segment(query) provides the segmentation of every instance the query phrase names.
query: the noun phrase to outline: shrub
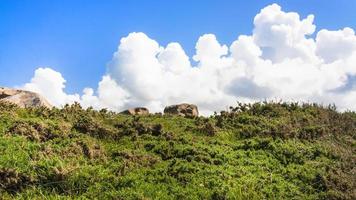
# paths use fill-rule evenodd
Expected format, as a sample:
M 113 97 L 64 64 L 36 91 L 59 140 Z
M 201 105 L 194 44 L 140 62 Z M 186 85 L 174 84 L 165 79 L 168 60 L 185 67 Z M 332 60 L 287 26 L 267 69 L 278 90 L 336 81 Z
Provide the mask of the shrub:
M 27 108 L 23 109 L 13 105 L 0 103 L 0 199 L 76 199 L 111 199 L 115 198 L 128 199 L 295 199 L 355 199 L 355 153 L 356 114 L 352 112 L 338 113 L 333 106 L 325 107 L 314 104 L 292 103 L 271 103 L 241 104 L 209 117 L 198 117 L 193 119 L 174 116 L 149 115 L 145 116 L 126 116 L 105 110 L 97 111 L 91 108 L 83 109 L 79 104 L 67 105 L 62 109 Z
M 0 168 L 0 192 L 2 188 L 3 189 L 8 192 L 13 193 L 17 192 L 31 183 L 32 181 L 30 177 L 22 173 L 20 173 L 14 169 L 8 168 Z
M 13 134 L 20 135 L 24 136 L 30 140 L 35 141 L 45 141 L 60 137 L 63 137 L 69 134 L 70 126 L 65 123 L 63 123 L 60 125 L 52 123 L 47 122 L 47 123 L 33 121 L 21 120 L 16 120 L 8 130 L 7 133 L 9 134 Z

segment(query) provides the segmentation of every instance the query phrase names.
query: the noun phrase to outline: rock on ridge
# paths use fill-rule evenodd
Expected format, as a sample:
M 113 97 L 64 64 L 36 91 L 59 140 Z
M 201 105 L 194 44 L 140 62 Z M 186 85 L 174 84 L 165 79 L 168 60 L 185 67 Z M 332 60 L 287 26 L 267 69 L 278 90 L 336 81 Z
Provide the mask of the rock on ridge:
M 3 87 L 0 87 L 0 101 L 4 101 L 12 103 L 18 105 L 18 106 L 23 108 L 28 107 L 39 107 L 43 106 L 44 107 L 51 108 L 53 107 L 45 98 L 38 94 L 37 93 L 24 90 L 15 89 Z
M 164 114 L 173 115 L 178 115 L 188 117 L 195 117 L 199 115 L 198 108 L 196 105 L 192 104 L 183 103 L 181 104 L 173 105 L 165 107 L 164 112 Z

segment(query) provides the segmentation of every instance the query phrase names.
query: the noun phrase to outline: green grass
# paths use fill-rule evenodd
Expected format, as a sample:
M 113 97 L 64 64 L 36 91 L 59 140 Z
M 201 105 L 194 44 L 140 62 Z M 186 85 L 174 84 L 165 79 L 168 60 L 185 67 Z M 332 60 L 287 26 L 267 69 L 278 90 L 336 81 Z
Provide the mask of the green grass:
M 356 125 L 356 114 L 352 112 L 338 113 L 333 106 L 325 107 L 313 104 L 273 103 L 239 104 L 228 112 L 222 112 L 209 117 L 187 118 L 175 116 L 152 115 L 139 117 L 127 116 L 101 110 L 83 109 L 77 104 L 59 109 L 32 108 L 22 109 L 8 103 L 0 103 L 0 199 L 218 199 L 356 199 L 355 151 Z

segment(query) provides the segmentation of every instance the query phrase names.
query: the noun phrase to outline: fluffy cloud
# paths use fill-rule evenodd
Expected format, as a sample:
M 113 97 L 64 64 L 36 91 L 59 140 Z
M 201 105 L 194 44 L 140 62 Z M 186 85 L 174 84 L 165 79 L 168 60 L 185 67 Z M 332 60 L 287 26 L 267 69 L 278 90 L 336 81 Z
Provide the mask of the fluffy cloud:
M 64 92 L 65 84 L 66 81 L 59 72 L 57 72 L 49 68 L 38 68 L 35 72 L 34 76 L 31 80 L 30 83 L 28 83 L 24 85 L 24 89 L 36 92 L 41 94 L 47 98 L 49 102 L 51 102 L 53 105 L 58 106 L 62 105 L 66 103 L 72 103 L 76 101 L 79 101 L 79 94 L 69 95 Z
M 282 61 L 287 58 L 301 58 L 304 60 L 311 61 L 316 59 L 314 52 L 315 50 L 315 44 L 313 39 L 307 39 L 306 36 L 313 34 L 315 30 L 315 25 L 313 24 L 314 16 L 310 15 L 306 18 L 301 20 L 298 14 L 294 12 L 285 13 L 280 9 L 282 8 L 276 4 L 274 4 L 262 9 L 260 13 L 255 16 L 254 21 L 255 27 L 253 31 L 254 42 L 263 49 L 263 57 L 276 62 Z
M 344 28 L 343 30 L 333 31 L 329 31 L 324 29 L 318 32 L 316 39 L 316 54 L 326 62 L 332 62 L 336 60 L 343 59 L 350 56 L 354 52 L 356 51 L 356 39 L 354 30 L 350 28 Z
M 269 99 L 301 101 L 314 101 L 326 104 L 334 103 L 342 109 L 351 109 L 356 110 L 356 91 L 354 85 L 356 78 L 356 34 L 351 28 L 333 31 L 324 29 L 316 33 L 316 38 L 311 38 L 317 27 L 313 24 L 314 16 L 310 15 L 303 19 L 296 12 L 284 12 L 279 5 L 273 4 L 262 9 L 253 19 L 254 29 L 252 35 L 241 35 L 229 46 L 219 43 L 215 35 L 211 34 L 206 34 L 200 37 L 196 44 L 196 54 L 191 58 L 197 63 L 193 65 L 179 43 L 169 43 L 165 48 L 143 33 L 131 33 L 126 37 L 122 38 L 118 47 L 107 67 L 107 72 L 99 83 L 96 91 L 90 88 L 84 89 L 82 95 L 64 93 L 65 81 L 61 74 L 48 68 L 39 68 L 30 82 L 24 85 L 25 89 L 36 91 L 48 98 L 50 102 L 58 106 L 75 101 L 80 102 L 84 107 L 107 108 L 116 111 L 135 106 L 146 106 L 155 112 L 162 111 L 164 106 L 182 102 L 190 102 L 198 105 L 203 114 L 209 114 L 213 111 L 224 109 L 238 100 L 248 102 Z
M 86 88 L 83 90 L 83 94 L 80 101 L 81 103 L 84 107 L 88 107 L 90 106 L 97 109 L 103 108 L 107 108 L 111 110 L 116 110 L 117 112 L 119 108 L 123 108 L 124 106 L 128 101 L 129 94 L 118 85 L 111 77 L 106 75 L 107 76 L 103 76 L 101 81 L 99 82 L 98 87 L 97 96 L 94 95 L 94 90 L 91 88 Z

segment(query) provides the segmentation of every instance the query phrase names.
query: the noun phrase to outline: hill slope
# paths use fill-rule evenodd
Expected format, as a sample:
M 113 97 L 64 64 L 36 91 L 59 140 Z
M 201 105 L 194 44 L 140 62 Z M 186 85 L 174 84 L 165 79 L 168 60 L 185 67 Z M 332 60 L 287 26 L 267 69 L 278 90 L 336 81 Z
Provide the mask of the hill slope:
M 60 109 L 32 108 L 20 108 L 7 103 L 0 102 L 0 196 L 5 199 L 24 199 L 34 198 L 67 199 L 79 198 L 120 199 L 282 199 L 356 199 L 355 151 L 356 123 L 356 114 L 351 112 L 339 113 L 332 107 L 325 108 L 311 104 L 262 103 L 247 105 L 240 104 L 229 112 L 222 112 L 208 118 L 186 118 L 182 117 L 153 115 L 142 117 L 129 116 L 112 113 L 105 110 L 97 111 L 90 109 L 84 110 L 77 104 Z

